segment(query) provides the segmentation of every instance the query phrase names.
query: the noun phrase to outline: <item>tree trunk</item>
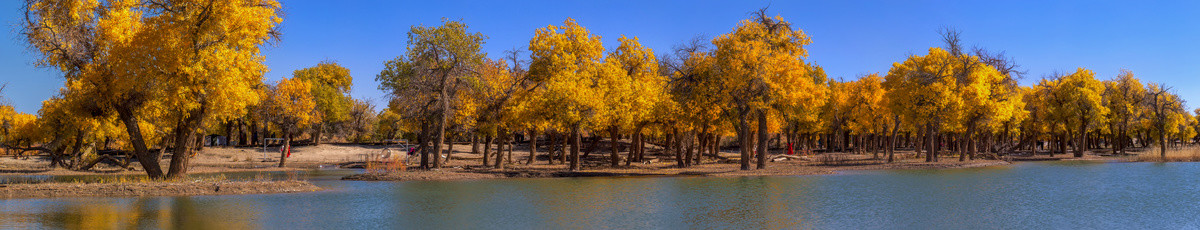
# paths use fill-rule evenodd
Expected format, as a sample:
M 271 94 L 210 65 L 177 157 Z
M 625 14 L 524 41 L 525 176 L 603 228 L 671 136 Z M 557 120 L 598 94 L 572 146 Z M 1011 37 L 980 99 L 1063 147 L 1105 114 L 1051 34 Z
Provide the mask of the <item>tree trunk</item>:
M 581 140 L 580 129 L 580 124 L 576 124 L 571 127 L 571 133 L 569 139 L 571 145 L 570 150 L 570 157 L 569 170 L 571 171 L 575 171 L 580 169 L 580 144 Z
M 534 162 L 537 155 L 537 144 L 538 140 L 537 131 L 535 130 L 530 130 L 529 133 L 529 144 L 530 148 L 529 153 L 529 160 L 528 158 L 525 164 L 530 165 Z
M 478 134 L 474 133 L 472 133 L 471 136 L 471 154 L 479 154 L 479 147 Z
M 680 144 L 681 135 L 676 132 L 678 130 L 672 129 L 668 135 L 666 139 L 666 143 L 670 154 L 673 155 L 677 163 L 677 167 L 681 168 L 685 167 L 685 161 L 683 153 L 679 149 L 678 147 Z
M 688 167 L 694 164 L 695 156 L 694 158 L 695 152 L 695 145 L 692 143 L 696 140 L 694 139 L 695 133 L 690 131 L 682 140 L 681 144 L 684 146 L 685 150 L 683 151 L 685 156 L 685 161 L 684 167 Z
M 609 128 L 610 136 L 610 145 L 611 149 L 610 154 L 610 162 L 612 167 L 618 167 L 620 162 L 619 151 L 619 132 L 617 126 L 612 126 Z
M 260 136 L 259 138 L 260 133 L 259 131 L 258 122 L 250 122 L 250 130 L 251 134 L 250 140 L 249 140 L 251 145 L 257 146 L 260 142 Z
M 626 156 L 625 162 L 626 166 L 630 166 L 636 155 L 639 136 L 639 134 L 638 133 L 634 133 L 631 137 L 631 144 Z
M 740 157 L 739 161 L 741 170 L 751 170 L 750 161 L 750 147 L 752 144 L 750 134 L 748 118 L 748 109 L 743 108 L 738 116 L 739 120 L 737 133 L 740 147 Z
M 568 162 L 569 154 L 568 154 L 570 146 L 570 140 L 572 136 L 569 136 L 569 132 L 568 134 L 559 134 L 559 141 L 560 139 L 559 147 L 560 145 L 559 152 L 559 162 L 565 164 L 569 164 Z
M 506 164 L 512 164 L 513 162 L 513 152 L 515 145 L 516 137 L 515 133 L 509 132 L 504 133 L 507 138 L 506 139 L 507 151 L 506 160 Z
M 177 128 L 175 139 L 175 147 L 172 152 L 169 171 L 166 177 L 169 179 L 180 179 L 187 175 L 188 168 L 192 153 L 192 148 L 190 148 L 191 140 L 195 136 L 194 125 L 199 125 L 191 122 L 186 122 L 192 124 L 185 124 L 181 127 Z
M 123 123 L 129 136 L 130 143 L 134 149 L 134 154 L 150 180 L 158 180 L 163 179 L 163 174 L 159 162 L 160 155 L 149 151 L 141 132 L 137 119 L 130 109 L 118 106 L 117 111 L 119 118 Z
M 1059 150 L 1060 150 L 1062 154 L 1066 154 L 1069 138 L 1070 140 L 1069 135 L 1065 130 L 1060 138 L 1060 142 L 1059 143 L 1060 147 Z
M 444 73 L 442 74 L 439 89 L 439 96 L 438 101 L 440 105 L 438 121 L 433 146 L 434 150 L 433 155 L 433 168 L 440 168 L 441 166 L 439 159 L 442 151 L 442 146 L 445 140 L 446 124 L 449 117 L 449 109 L 448 84 L 449 78 L 448 74 Z
M 768 143 L 769 139 L 767 119 L 767 110 L 763 110 L 759 111 L 758 118 L 758 142 L 757 169 L 765 169 L 768 155 Z
M 636 152 L 634 155 L 634 161 L 639 162 L 644 162 L 645 144 L 645 136 L 642 132 L 641 134 L 641 129 L 639 128 L 637 133 L 635 134 L 637 139 L 637 144 L 633 147 L 636 148 Z
M 509 135 L 503 132 L 499 132 L 501 133 L 499 137 L 500 138 L 497 150 L 495 157 L 494 168 L 502 170 L 504 169 L 505 165 L 504 166 L 505 146 Z
M 493 140 L 493 136 L 489 134 L 485 136 L 485 140 L 483 148 L 483 153 L 482 162 L 484 167 L 488 167 L 490 166 L 489 161 L 490 163 L 489 159 L 491 152 Z
M 584 151 L 582 156 L 585 158 L 598 149 L 599 145 L 599 141 L 601 137 L 600 132 L 601 131 L 597 131 L 593 132 L 589 132 L 589 138 L 590 139 L 589 144 L 586 151 Z
M 318 145 L 322 142 L 320 140 L 323 132 L 325 123 L 323 122 L 318 122 L 315 128 L 315 130 L 313 138 L 313 143 L 314 145 Z
M 926 129 L 925 137 L 926 135 L 925 141 L 928 146 L 928 150 L 926 154 L 926 162 L 934 162 L 937 144 L 937 139 L 935 133 L 934 127 L 932 123 L 927 125 Z
M 420 168 L 425 169 L 430 169 L 430 163 L 429 150 L 428 148 L 430 139 L 429 134 L 430 130 L 428 125 L 422 125 L 422 130 L 420 135 L 418 138 L 419 143 L 418 144 L 420 152 Z
M 432 168 L 441 168 L 441 156 L 445 139 L 445 114 L 443 114 L 443 119 L 439 120 L 438 128 L 435 135 L 437 135 L 433 138 L 432 149 L 433 150 L 432 157 Z
M 285 138 L 283 145 L 281 147 L 280 158 L 278 166 L 279 168 L 285 167 L 286 160 L 288 156 L 287 155 L 287 154 L 290 150 L 290 144 L 292 140 L 292 136 L 287 128 L 283 130 Z
M 1161 161 L 1165 162 L 1167 160 L 1166 155 L 1166 147 L 1168 143 L 1167 140 L 1165 133 L 1165 127 L 1160 127 L 1159 131 L 1160 138 L 1159 138 L 1161 142 L 1160 145 L 1160 155 Z
M 1074 157 L 1078 158 L 1083 156 L 1088 147 L 1087 142 L 1087 123 L 1083 121 L 1087 118 L 1081 118 L 1081 122 L 1080 129 L 1078 133 L 1077 143 L 1075 143 L 1075 148 Z
M 558 143 L 559 145 L 558 138 L 558 134 L 551 132 L 547 131 L 547 135 L 549 139 L 548 153 L 547 156 L 548 164 L 553 165 L 554 163 L 555 155 L 557 148 Z

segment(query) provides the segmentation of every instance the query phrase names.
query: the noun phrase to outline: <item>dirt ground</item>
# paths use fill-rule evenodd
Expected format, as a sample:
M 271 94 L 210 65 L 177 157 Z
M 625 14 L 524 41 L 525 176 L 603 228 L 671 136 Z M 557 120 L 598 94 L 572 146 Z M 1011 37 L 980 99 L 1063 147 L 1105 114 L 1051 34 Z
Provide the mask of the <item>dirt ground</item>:
M 299 146 L 294 148 L 285 168 L 277 168 L 279 156 L 278 147 L 269 148 L 264 152 L 261 147 L 206 147 L 193 159 L 190 173 L 249 171 L 282 171 L 321 168 L 362 168 L 369 158 L 374 161 L 408 162 L 406 171 L 393 171 L 386 173 L 372 173 L 345 178 L 356 180 L 444 180 L 542 177 L 633 176 L 750 176 L 827 174 L 847 170 L 913 169 L 966 168 L 1005 165 L 1012 161 L 1051 160 L 1125 160 L 1118 158 L 1088 155 L 1083 158 L 1072 158 L 1068 155 L 1059 154 L 1052 158 L 1044 155 L 1028 157 L 1012 157 L 999 160 L 975 160 L 959 162 L 957 155 L 946 155 L 937 162 L 928 162 L 914 156 L 911 151 L 898 151 L 896 162 L 887 163 L 868 154 L 831 153 L 827 155 L 782 157 L 778 154 L 772 154 L 771 158 L 779 161 L 769 162 L 767 169 L 742 171 L 736 160 L 739 156 L 734 150 L 728 149 L 720 153 L 721 159 L 703 158 L 702 164 L 680 169 L 672 158 L 655 156 L 653 151 L 647 154 L 648 161 L 612 167 L 608 163 L 608 153 L 603 148 L 583 157 L 583 169 L 569 173 L 565 164 L 557 161 L 553 164 L 548 164 L 544 155 L 538 156 L 533 164 L 526 165 L 529 153 L 527 149 L 519 147 L 513 151 L 512 160 L 503 170 L 482 166 L 481 154 L 471 154 L 471 146 L 464 144 L 455 145 L 449 162 L 439 169 L 415 170 L 419 157 L 406 155 L 407 148 L 398 146 L 324 144 L 315 146 Z M 103 164 L 93 170 L 84 172 L 47 168 L 48 160 L 37 157 L 14 159 L 10 157 L 0 157 L 0 175 L 32 175 L 141 174 L 140 168 L 135 166 L 130 170 Z M 545 154 L 546 148 L 539 148 L 539 154 Z M 165 156 L 162 165 L 168 165 Z

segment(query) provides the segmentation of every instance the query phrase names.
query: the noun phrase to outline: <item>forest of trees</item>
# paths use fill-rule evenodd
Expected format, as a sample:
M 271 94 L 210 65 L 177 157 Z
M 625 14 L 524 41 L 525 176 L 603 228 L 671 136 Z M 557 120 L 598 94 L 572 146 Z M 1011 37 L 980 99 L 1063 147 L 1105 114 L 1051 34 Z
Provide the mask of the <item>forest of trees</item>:
M 639 43 L 637 36 L 621 36 L 617 47 L 606 50 L 600 38 L 572 19 L 535 30 L 526 49 L 513 49 L 494 60 L 481 50 L 488 38 L 459 21 L 444 19 L 439 26 L 411 26 L 405 51 L 386 63 L 375 79 L 391 98 L 379 112 L 369 101 L 350 97 L 351 71 L 330 60 L 293 72 L 292 77 L 266 83 L 261 48 L 280 39 L 281 4 L 273 0 L 91 1 L 28 0 L 19 32 L 38 55 L 36 65 L 61 71 L 66 84 L 34 114 L 16 113 L 11 106 L 0 106 L 0 142 L 10 154 L 49 154 L 53 166 L 81 170 L 114 155 L 136 160 L 149 177 L 158 179 L 186 176 L 189 161 L 209 134 L 227 137 L 229 145 L 261 145 L 265 137 L 282 138 L 285 147 L 298 138 L 311 145 L 326 142 L 378 143 L 402 138 L 420 146 L 420 168 L 443 167 L 453 142 L 470 142 L 486 167 L 504 168 L 509 161 L 501 151 L 520 142 L 530 149 L 525 165 L 544 158 L 548 164 L 567 164 L 569 170 L 582 169 L 581 156 L 593 152 L 601 138 L 611 144 L 605 164 L 615 167 L 642 161 L 651 148 L 684 168 L 716 158 L 723 147 L 737 147 L 741 169 L 766 168 L 770 149 L 805 152 L 852 152 L 894 161 L 896 149 L 910 149 L 930 162 L 956 153 L 959 160 L 1040 151 L 1079 157 L 1089 151 L 1124 155 L 1128 149 L 1158 145 L 1163 153 L 1169 145 L 1193 143 L 1200 123 L 1168 85 L 1142 82 L 1127 69 L 1104 81 L 1084 67 L 1069 73 L 1053 73 L 1026 87 L 1017 82 L 1027 74 L 1002 52 L 963 46 L 958 30 L 941 30 L 944 45 L 893 63 L 890 70 L 845 80 L 827 77 L 822 67 L 809 62 L 805 46 L 812 42 L 800 27 L 761 9 L 716 38 L 685 40 L 669 51 L 657 53 Z M 166 173 L 157 159 L 170 155 Z

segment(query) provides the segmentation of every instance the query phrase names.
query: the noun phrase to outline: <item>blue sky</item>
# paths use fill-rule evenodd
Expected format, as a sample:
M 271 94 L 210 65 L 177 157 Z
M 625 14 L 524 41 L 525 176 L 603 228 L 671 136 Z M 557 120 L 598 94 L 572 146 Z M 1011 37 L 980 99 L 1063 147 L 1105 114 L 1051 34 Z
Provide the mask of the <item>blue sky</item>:
M 1029 73 L 1021 83 L 1028 85 L 1051 73 L 1074 71 L 1078 66 L 1095 70 L 1101 80 L 1112 78 L 1122 69 L 1130 69 L 1144 81 L 1171 84 L 1186 101 L 1200 100 L 1197 79 L 1200 67 L 1200 1 L 767 1 L 451 1 L 286 1 L 282 42 L 263 50 L 270 70 L 265 77 L 273 81 L 324 60 L 336 61 L 350 69 L 354 78 L 352 96 L 372 100 L 381 107 L 386 105 L 386 94 L 378 89 L 374 79 L 385 61 L 403 54 L 407 31 L 413 25 L 437 25 L 443 17 L 464 21 L 470 28 L 489 37 L 483 49 L 493 58 L 502 57 L 504 49 L 525 49 L 536 28 L 560 24 L 568 17 L 574 18 L 593 33 L 601 36 L 607 48 L 616 47 L 619 35 L 638 36 L 644 45 L 663 54 L 673 46 L 700 34 L 709 38 L 729 31 L 751 11 L 769 5 L 771 13 L 780 15 L 811 36 L 813 42 L 808 48 L 811 61 L 823 66 L 832 78 L 853 79 L 868 73 L 886 73 L 893 63 L 901 61 L 909 54 L 924 54 L 929 47 L 940 45 L 937 29 L 948 26 L 961 30 L 965 44 L 1005 51 Z M 16 30 L 21 14 L 20 1 L 0 1 L 0 82 L 9 84 L 3 95 L 21 112 L 35 113 L 40 106 L 40 102 L 54 95 L 62 84 L 60 74 L 52 70 L 32 66 L 34 54 L 27 49 Z

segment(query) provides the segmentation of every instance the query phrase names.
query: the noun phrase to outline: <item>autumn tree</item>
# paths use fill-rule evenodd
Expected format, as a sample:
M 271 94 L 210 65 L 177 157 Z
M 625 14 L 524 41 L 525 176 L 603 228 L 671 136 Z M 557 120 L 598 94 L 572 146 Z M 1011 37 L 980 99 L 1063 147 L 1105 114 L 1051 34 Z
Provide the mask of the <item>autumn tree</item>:
M 294 136 L 311 125 L 320 121 L 319 114 L 313 113 L 317 108 L 312 91 L 313 86 L 309 81 L 292 78 L 285 78 L 277 82 L 269 91 L 263 105 L 268 114 L 267 119 L 278 126 L 284 137 L 284 142 L 282 148 L 286 151 L 282 151 L 278 167 L 284 167 L 288 156 Z
M 315 66 L 293 71 L 293 77 L 297 80 L 307 81 L 311 86 L 311 94 L 314 98 L 319 119 L 315 125 L 312 139 L 314 144 L 320 144 L 322 135 L 328 127 L 335 123 L 349 120 L 350 110 L 354 104 L 349 94 L 352 83 L 352 77 L 347 69 L 335 62 L 324 61 Z
M 408 109 L 426 112 L 430 123 L 421 126 L 424 139 L 420 140 L 422 146 L 426 142 L 432 142 L 433 159 L 428 159 L 428 154 L 423 154 L 421 167 L 425 168 L 441 166 L 440 157 L 449 121 L 455 112 L 453 108 L 457 101 L 457 90 L 472 76 L 471 69 L 480 65 L 485 55 L 480 49 L 486 37 L 479 33 L 468 33 L 466 25 L 462 22 L 443 19 L 443 24 L 436 27 L 413 26 L 408 34 L 407 50 L 405 55 L 387 63 L 385 69 L 376 79 L 381 82 L 380 88 L 391 93 L 393 97 L 411 101 L 405 104 L 414 104 Z
M 1168 143 L 1168 137 L 1181 131 L 1179 126 L 1186 126 L 1189 114 L 1186 111 L 1181 98 L 1177 95 L 1171 92 L 1171 88 L 1160 84 L 1152 83 L 1147 86 L 1144 102 L 1147 112 L 1147 122 L 1152 129 L 1152 133 L 1157 136 L 1161 159 L 1166 160 L 1166 150 Z
M 1099 128 L 1099 124 L 1103 124 L 1109 109 L 1102 104 L 1101 95 L 1104 90 L 1104 84 L 1095 78 L 1095 74 L 1090 69 L 1078 68 L 1076 72 L 1056 79 L 1054 85 L 1051 89 L 1054 98 L 1062 102 L 1050 108 L 1053 112 L 1051 116 L 1060 118 L 1067 127 L 1068 136 L 1074 136 L 1074 157 L 1082 157 L 1087 148 L 1087 133 Z M 1059 145 L 1065 145 L 1065 138 L 1064 143 Z
M 890 98 L 889 103 L 889 109 L 897 113 L 903 122 L 920 128 L 924 134 L 927 150 L 926 161 L 931 162 L 937 158 L 936 139 L 936 134 L 948 120 L 953 119 L 961 109 L 962 103 L 955 91 L 958 87 L 957 80 L 953 74 L 955 62 L 951 53 L 941 48 L 930 48 L 928 54 L 924 56 L 912 55 L 902 63 L 895 63 L 886 76 L 884 86 L 887 90 L 886 97 Z
M 641 45 L 636 37 L 629 38 L 623 36 L 619 39 L 620 45 L 608 55 L 605 61 L 607 72 L 598 76 L 598 84 L 603 92 L 602 100 L 605 104 L 597 115 L 596 130 L 607 130 L 610 136 L 611 149 L 610 160 L 611 166 L 616 167 L 620 164 L 619 149 L 619 143 L 620 135 L 631 131 L 639 124 L 650 119 L 653 106 L 663 99 L 666 81 L 665 77 L 659 74 L 659 68 L 657 59 L 652 50 Z
M 102 108 L 115 111 L 127 131 L 134 154 L 151 179 L 165 178 L 158 162 L 160 155 L 149 151 L 139 121 L 143 119 L 161 119 L 172 123 L 161 127 L 169 130 L 174 139 L 170 170 L 165 177 L 178 178 L 186 175 L 194 138 L 203 121 L 240 113 L 247 105 L 259 101 L 249 90 L 266 70 L 258 48 L 277 35 L 276 26 L 281 22 L 279 2 L 271 0 L 235 1 L 36 1 L 27 1 L 21 30 L 31 47 L 40 54 L 37 65 L 61 70 L 66 78 L 69 94 L 86 95 Z
M 1110 112 L 1107 117 L 1110 135 L 1110 144 L 1112 148 L 1113 154 L 1125 154 L 1125 149 L 1129 146 L 1131 139 L 1129 132 L 1136 125 L 1135 123 L 1145 110 L 1143 106 L 1147 104 L 1143 102 L 1146 97 L 1146 89 L 1140 81 L 1134 75 L 1130 70 L 1122 70 L 1120 74 L 1115 78 L 1111 80 L 1103 82 L 1105 87 L 1102 97 L 1104 105 Z
M 631 158 L 637 158 L 644 155 L 644 140 L 643 127 L 651 122 L 673 124 L 677 127 L 688 127 L 699 135 L 698 140 L 700 147 L 698 152 L 702 155 L 707 151 L 711 157 L 716 157 L 720 135 L 725 132 L 726 115 L 732 96 L 727 88 L 723 87 L 723 80 L 715 68 L 712 52 L 704 39 L 697 37 L 685 43 L 676 46 L 673 53 L 659 58 L 661 75 L 670 76 L 663 97 L 653 108 L 650 119 L 634 126 L 633 147 L 631 151 Z M 630 164 L 634 159 L 630 159 L 625 163 Z M 698 156 L 692 161 L 699 162 Z
M 883 138 L 895 128 L 894 119 L 887 107 L 887 101 L 884 96 L 886 92 L 883 86 L 883 78 L 876 74 L 870 74 L 852 82 L 847 83 L 846 88 L 848 98 L 846 103 L 850 112 L 848 117 L 847 128 L 861 140 L 857 141 L 863 145 L 870 145 L 875 158 L 879 158 L 878 150 L 882 149 L 882 141 L 889 138 Z M 888 158 L 893 159 L 889 150 Z
M 497 138 L 504 139 L 508 138 L 510 131 L 518 129 L 528 129 L 535 132 L 542 126 L 536 123 L 545 116 L 541 114 L 542 109 L 530 106 L 527 94 L 529 91 L 519 68 L 510 68 L 508 62 L 504 60 L 485 59 L 482 65 L 476 68 L 476 81 L 471 84 L 469 96 L 465 96 L 468 107 L 478 107 L 472 115 L 476 133 L 484 135 L 485 142 L 483 162 L 484 166 L 489 166 L 492 142 Z M 500 169 L 504 168 L 503 154 L 497 152 L 492 166 Z M 531 155 L 537 150 L 531 148 Z M 531 135 L 531 139 L 536 137 Z
M 756 11 L 751 19 L 744 20 L 730 33 L 722 35 L 714 39 L 716 65 L 723 76 L 723 87 L 730 88 L 734 106 L 731 111 L 737 122 L 737 132 L 741 145 L 741 170 L 750 170 L 751 146 L 758 145 L 757 168 L 766 168 L 769 113 L 778 112 L 782 108 L 792 106 L 812 106 L 821 104 L 822 95 L 813 94 L 820 87 L 805 75 L 810 70 L 804 62 L 808 55 L 804 47 L 810 43 L 809 37 L 801 30 L 792 28 L 791 24 L 779 16 L 768 16 L 765 8 Z M 757 131 L 753 131 L 750 127 L 752 117 L 756 117 Z M 752 134 L 757 132 L 757 145 Z
M 581 167 L 579 160 L 581 129 L 591 123 L 598 107 L 603 106 L 597 99 L 602 97 L 602 92 L 596 85 L 597 77 L 605 71 L 612 71 L 613 65 L 605 65 L 603 57 L 603 47 L 599 36 L 591 35 L 588 30 L 576 23 L 574 19 L 567 18 L 563 26 L 551 25 L 537 30 L 529 45 L 530 55 L 529 80 L 543 86 L 538 93 L 538 107 L 543 108 L 553 122 L 569 129 L 570 155 L 570 170 L 577 170 Z
M 350 141 L 358 143 L 364 142 L 371 139 L 371 135 L 374 131 L 378 115 L 374 105 L 370 101 L 366 100 L 351 99 L 351 105 L 348 112 L 348 120 L 338 127 L 338 130 L 349 133 L 345 134 Z

